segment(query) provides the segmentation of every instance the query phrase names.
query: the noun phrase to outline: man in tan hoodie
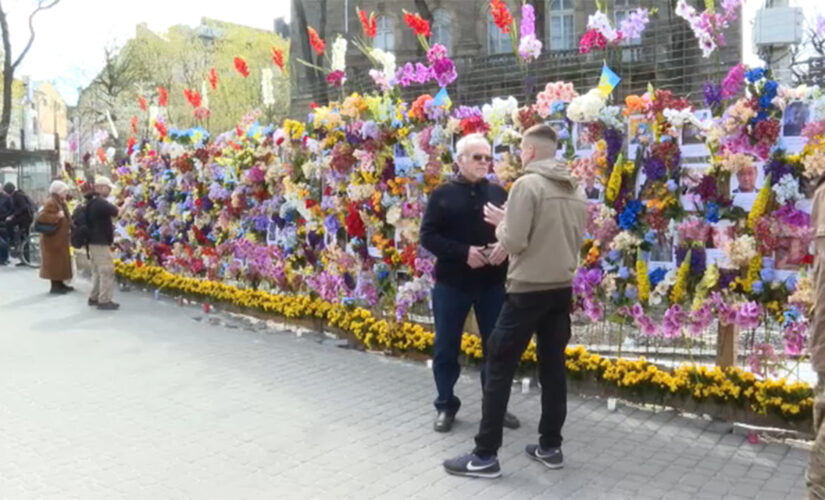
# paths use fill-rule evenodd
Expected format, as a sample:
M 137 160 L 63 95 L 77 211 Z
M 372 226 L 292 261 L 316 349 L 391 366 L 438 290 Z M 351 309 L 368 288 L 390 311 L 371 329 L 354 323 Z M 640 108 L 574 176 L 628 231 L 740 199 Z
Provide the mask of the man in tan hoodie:
M 515 372 L 533 334 L 537 333 L 537 352 L 542 390 L 542 414 L 539 426 L 540 441 L 525 448 L 529 457 L 553 469 L 562 467 L 561 432 L 566 416 L 566 383 L 564 351 L 571 336 L 572 281 L 578 265 L 578 258 L 587 223 L 587 203 L 583 189 L 572 175 L 567 164 L 556 160 L 557 137 L 553 128 L 542 124 L 528 129 L 524 134 L 521 146 L 521 157 L 526 173 L 513 184 L 504 211 L 492 205 L 485 206 L 485 220 L 496 227 L 496 236 L 509 254 L 506 299 L 497 323 L 488 341 L 486 364 L 487 376 L 483 394 L 482 417 L 473 452 L 444 462 L 445 471 L 456 475 L 491 478 L 502 475 L 496 452 L 502 444 L 502 425 Z
M 825 500 L 825 428 L 822 424 L 825 416 L 825 175 L 819 181 L 813 197 L 812 217 L 811 221 L 815 242 L 815 256 L 813 272 L 813 277 L 815 294 L 814 299 L 814 311 L 812 321 L 810 349 L 812 366 L 818 375 L 818 382 L 815 389 L 814 414 L 814 431 L 816 438 L 811 452 L 807 480 L 809 491 L 809 498 L 819 500 Z

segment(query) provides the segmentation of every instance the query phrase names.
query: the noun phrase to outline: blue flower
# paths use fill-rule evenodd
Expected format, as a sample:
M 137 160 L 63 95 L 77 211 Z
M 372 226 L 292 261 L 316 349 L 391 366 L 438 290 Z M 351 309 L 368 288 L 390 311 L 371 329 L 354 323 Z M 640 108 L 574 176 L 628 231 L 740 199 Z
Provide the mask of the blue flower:
M 622 266 L 619 270 L 618 274 L 619 278 L 624 279 L 628 279 L 630 274 L 628 268 L 624 266 Z
M 779 85 L 776 81 L 772 80 L 768 80 L 764 85 L 763 90 L 763 96 L 769 97 L 771 100 L 776 97 Z
M 675 180 L 671 179 L 669 179 L 666 184 L 666 186 L 669 192 L 675 192 L 678 188 L 678 184 Z
M 614 261 L 618 260 L 621 256 L 621 252 L 618 250 L 611 250 L 608 254 L 608 260 L 613 261 Z
M 657 237 L 657 233 L 653 230 L 650 230 L 645 234 L 644 239 L 647 243 L 651 243 L 651 244 L 655 243 Z
M 791 275 L 787 277 L 785 281 L 785 285 L 788 291 L 792 292 L 795 291 L 796 286 L 797 282 L 797 275 L 795 274 L 791 274 Z
M 758 280 L 752 283 L 752 288 L 753 292 L 758 294 L 762 293 L 763 289 L 764 289 L 763 282 Z
M 649 279 L 651 286 L 655 286 L 659 284 L 666 277 L 667 272 L 663 267 L 659 267 L 649 273 Z
M 631 300 L 635 300 L 637 298 L 638 294 L 637 289 L 634 287 L 627 287 L 625 291 L 625 297 L 626 297 Z
M 565 102 L 563 101 L 554 101 L 551 105 L 550 109 L 551 113 L 557 113 L 563 111 L 565 106 Z
M 773 269 L 765 268 L 763 268 L 760 272 L 760 276 L 762 281 L 767 282 L 771 282 L 773 281 L 775 277 L 775 273 Z
M 746 78 L 749 83 L 753 83 L 761 79 L 765 76 L 765 68 L 755 68 L 750 70 L 746 74 Z
M 720 213 L 718 204 L 714 202 L 707 202 L 705 212 L 705 217 L 707 221 L 711 223 L 717 223 L 720 219 Z

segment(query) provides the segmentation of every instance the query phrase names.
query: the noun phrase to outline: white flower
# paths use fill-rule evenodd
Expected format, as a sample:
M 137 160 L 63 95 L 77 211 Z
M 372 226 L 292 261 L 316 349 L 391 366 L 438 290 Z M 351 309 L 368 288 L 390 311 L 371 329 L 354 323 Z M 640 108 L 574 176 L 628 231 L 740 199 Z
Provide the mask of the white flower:
M 399 205 L 394 205 L 388 209 L 386 215 L 386 220 L 388 224 L 395 226 L 401 218 L 401 209 Z
M 637 247 L 642 243 L 642 240 L 628 231 L 622 231 L 614 237 L 613 241 L 610 244 L 610 250 L 624 251 L 625 250 Z
M 394 54 L 386 52 L 379 48 L 373 48 L 370 53 L 373 59 L 375 59 L 382 67 L 382 71 L 388 79 L 393 77 L 396 72 L 396 60 Z
M 825 120 L 825 96 L 822 96 L 812 102 L 810 106 L 811 121 L 821 121 Z
M 757 254 L 756 245 L 756 241 L 753 236 L 747 235 L 743 235 L 737 238 L 727 241 L 724 248 L 725 254 L 733 265 L 737 267 L 741 267 L 748 264 L 750 260 L 754 258 Z
M 491 124 L 500 124 L 504 122 L 508 116 L 511 116 L 518 108 L 518 103 L 514 96 L 510 96 L 506 99 L 502 99 L 497 97 L 493 99 L 491 104 L 485 104 L 482 108 L 482 113 L 484 121 Z
M 334 71 L 345 71 L 346 67 L 345 62 L 347 47 L 347 40 L 340 35 L 338 36 L 333 44 L 331 60 L 331 69 Z
M 608 126 L 614 128 L 622 129 L 624 126 L 621 115 L 621 109 L 617 106 L 605 106 L 599 114 L 598 119 Z
M 783 205 L 791 201 L 796 201 L 802 199 L 802 195 L 799 191 L 799 184 L 798 180 L 794 178 L 792 174 L 785 174 L 772 188 L 780 205 Z
M 606 14 L 598 10 L 597 12 L 589 16 L 587 27 L 589 29 L 594 29 L 598 31 L 611 43 L 617 40 L 619 36 L 618 32 L 612 26 Z
M 602 110 L 605 106 L 606 100 L 602 93 L 597 89 L 591 89 L 587 94 L 581 95 L 574 98 L 570 103 L 567 110 L 567 116 L 571 121 L 579 123 L 591 122 L 597 120 Z
M 273 71 L 269 68 L 263 68 L 262 71 L 261 83 L 262 93 L 262 101 L 265 106 L 269 107 L 275 105 L 274 90 L 272 82 L 273 76 Z
M 663 113 L 668 122 L 675 127 L 681 127 L 688 123 L 691 123 L 698 126 L 699 124 L 698 120 L 689 107 L 681 110 L 671 109 L 673 108 L 666 108 Z

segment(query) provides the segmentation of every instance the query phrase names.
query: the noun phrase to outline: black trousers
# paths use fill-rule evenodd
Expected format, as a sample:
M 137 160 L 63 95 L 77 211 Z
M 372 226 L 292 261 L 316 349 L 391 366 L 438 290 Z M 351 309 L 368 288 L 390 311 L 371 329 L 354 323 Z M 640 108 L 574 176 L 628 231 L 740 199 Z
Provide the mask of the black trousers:
M 537 335 L 537 354 L 539 366 L 539 378 L 542 388 L 541 406 L 542 413 L 539 425 L 540 445 L 545 449 L 561 446 L 562 439 L 561 432 L 567 413 L 567 391 L 564 352 L 571 336 L 571 319 L 572 287 L 554 290 L 525 293 L 508 293 L 496 326 L 488 340 L 486 359 L 487 377 L 483 392 L 482 417 L 478 433 L 475 438 L 475 454 L 484 458 L 495 455 L 502 444 L 503 420 L 509 401 L 513 378 L 523 353 L 526 349 L 533 334 Z

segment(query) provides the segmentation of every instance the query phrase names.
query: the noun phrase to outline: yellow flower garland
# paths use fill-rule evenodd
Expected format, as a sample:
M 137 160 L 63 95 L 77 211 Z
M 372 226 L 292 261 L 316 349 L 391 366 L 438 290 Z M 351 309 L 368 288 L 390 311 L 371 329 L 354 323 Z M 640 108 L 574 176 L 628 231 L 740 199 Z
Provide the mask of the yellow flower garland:
M 687 281 L 689 274 L 692 251 L 689 249 L 677 272 L 676 281 L 671 291 L 670 297 L 671 303 L 676 304 L 681 302 L 684 298 L 686 294 Z
M 813 390 L 807 383 L 788 383 L 785 379 L 759 381 L 753 374 L 736 367 L 723 369 L 689 365 L 666 371 L 642 358 L 635 360 L 620 359 L 613 360 L 589 353 L 583 346 L 567 347 L 565 363 L 571 377 L 580 378 L 587 376 L 616 387 L 636 390 L 647 389 L 661 396 L 678 396 L 734 404 L 760 414 L 772 413 L 789 420 L 811 418 L 813 402 Z M 388 349 L 398 352 L 431 352 L 435 334 L 418 324 L 407 322 L 398 323 L 376 318 L 369 310 L 360 307 L 350 308 L 342 304 L 334 304 L 304 295 L 287 295 L 240 288 L 223 283 L 176 275 L 159 267 L 118 261 L 114 264 L 118 275 L 128 280 L 165 290 L 197 296 L 211 301 L 227 303 L 243 308 L 275 314 L 288 318 L 316 318 L 324 320 L 331 326 L 352 334 L 369 349 Z M 480 337 L 464 333 L 461 343 L 461 352 L 471 359 L 480 360 L 483 354 Z M 535 344 L 531 342 L 521 360 L 534 365 L 537 361 Z
M 771 176 L 768 175 L 755 200 L 747 219 L 747 225 L 750 230 L 754 231 L 758 222 L 766 212 L 772 194 L 771 183 Z
M 642 257 L 641 250 L 637 250 L 636 271 L 636 276 L 638 292 L 638 299 L 643 304 L 648 301 L 650 294 L 650 288 L 651 288 L 648 274 L 647 263 Z

